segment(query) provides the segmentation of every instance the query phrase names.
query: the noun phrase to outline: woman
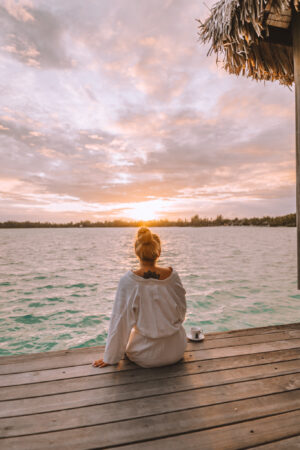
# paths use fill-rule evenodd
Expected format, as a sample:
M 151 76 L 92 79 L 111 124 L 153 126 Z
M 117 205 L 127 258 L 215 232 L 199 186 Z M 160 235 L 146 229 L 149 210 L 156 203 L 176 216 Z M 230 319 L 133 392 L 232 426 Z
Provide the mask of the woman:
M 93 367 L 102 367 L 118 363 L 125 353 L 129 359 L 142 367 L 154 367 L 167 365 L 175 363 L 182 358 L 187 344 L 187 339 L 185 330 L 182 324 L 185 319 L 186 309 L 186 292 L 182 285 L 179 275 L 172 267 L 166 268 L 157 266 L 156 263 L 161 253 L 161 244 L 159 236 L 153 233 L 147 227 L 141 227 L 138 231 L 135 243 L 135 252 L 139 260 L 140 266 L 135 272 L 130 270 L 123 275 L 119 283 L 113 307 L 103 359 L 94 361 Z

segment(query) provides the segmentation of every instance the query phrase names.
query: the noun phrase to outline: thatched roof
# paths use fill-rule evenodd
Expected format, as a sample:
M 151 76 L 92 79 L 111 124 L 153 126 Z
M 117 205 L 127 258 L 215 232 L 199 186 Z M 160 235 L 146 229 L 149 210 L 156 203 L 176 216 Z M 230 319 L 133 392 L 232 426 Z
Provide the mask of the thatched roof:
M 229 73 L 246 75 L 257 80 L 279 80 L 281 84 L 291 85 L 294 81 L 291 21 L 293 9 L 300 11 L 300 0 L 220 0 L 211 10 L 211 14 L 203 24 L 200 20 L 199 33 L 200 38 L 204 43 L 211 42 L 211 46 L 208 53 L 217 52 L 217 58 L 222 53 L 224 66 Z

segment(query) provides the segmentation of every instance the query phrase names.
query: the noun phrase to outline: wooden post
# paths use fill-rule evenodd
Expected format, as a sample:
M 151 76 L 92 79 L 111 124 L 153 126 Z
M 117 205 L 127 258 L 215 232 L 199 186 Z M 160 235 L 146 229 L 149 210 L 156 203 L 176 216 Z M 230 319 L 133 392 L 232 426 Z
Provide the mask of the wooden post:
M 300 13 L 295 12 L 294 10 L 292 27 L 293 29 L 293 50 L 294 70 L 295 92 L 296 136 L 296 211 L 297 233 L 297 256 L 298 290 L 300 289 L 300 220 L 299 216 L 300 212 Z

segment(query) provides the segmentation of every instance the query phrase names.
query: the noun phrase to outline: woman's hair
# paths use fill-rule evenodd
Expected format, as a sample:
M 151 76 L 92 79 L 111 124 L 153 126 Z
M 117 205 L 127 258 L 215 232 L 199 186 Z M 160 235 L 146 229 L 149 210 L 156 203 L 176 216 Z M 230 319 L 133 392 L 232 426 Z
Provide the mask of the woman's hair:
M 140 260 L 149 261 L 154 261 L 160 256 L 161 250 L 161 242 L 159 236 L 156 234 L 152 233 L 150 229 L 146 227 L 141 227 L 138 231 L 136 236 L 135 245 L 135 252 Z

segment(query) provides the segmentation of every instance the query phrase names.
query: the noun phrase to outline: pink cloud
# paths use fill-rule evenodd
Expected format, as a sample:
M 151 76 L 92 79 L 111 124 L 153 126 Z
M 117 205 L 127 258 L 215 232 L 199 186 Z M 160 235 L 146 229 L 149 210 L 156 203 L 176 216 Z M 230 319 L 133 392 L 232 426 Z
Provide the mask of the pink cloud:
M 5 0 L 4 2 L 4 6 L 10 15 L 14 17 L 16 19 L 20 21 L 26 22 L 29 21 L 34 21 L 34 18 L 27 9 L 28 8 L 32 8 L 33 6 L 31 1 L 29 0 L 18 0 L 20 1 L 12 0 Z

